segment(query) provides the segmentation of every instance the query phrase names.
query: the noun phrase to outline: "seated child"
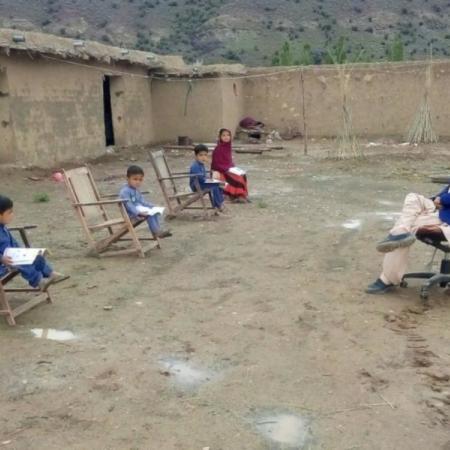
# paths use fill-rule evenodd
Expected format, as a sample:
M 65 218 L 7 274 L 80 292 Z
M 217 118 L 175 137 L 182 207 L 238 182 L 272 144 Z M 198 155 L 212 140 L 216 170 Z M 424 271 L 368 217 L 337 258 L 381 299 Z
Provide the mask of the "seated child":
M 226 183 L 223 189 L 225 195 L 227 195 L 237 203 L 250 203 L 248 192 L 248 182 L 247 175 L 245 171 L 235 166 L 233 159 L 232 142 L 232 135 L 230 130 L 224 128 L 219 131 L 219 138 L 216 146 L 212 154 L 212 159 L 211 168 L 215 178 L 217 177 Z
M 224 197 L 219 183 L 209 182 L 206 175 L 206 169 L 205 165 L 208 160 L 208 147 L 202 144 L 198 144 L 194 149 L 195 159 L 190 168 L 190 188 L 194 193 L 198 188 L 196 181 L 197 179 L 200 189 L 210 189 L 210 197 L 214 208 L 220 212 L 224 212 Z
M 41 254 L 37 257 L 33 264 L 20 266 L 12 266 L 12 260 L 3 254 L 7 248 L 19 248 L 20 246 L 6 226 L 13 220 L 13 201 L 6 196 L 0 196 L 0 278 L 8 273 L 8 267 L 18 270 L 23 278 L 27 281 L 31 287 L 38 288 L 42 291 L 45 292 L 51 284 L 61 281 L 67 277 L 53 270 L 51 266 L 46 261 Z
M 131 219 L 135 219 L 145 217 L 147 221 L 149 228 L 154 235 L 160 238 L 172 236 L 171 231 L 162 231 L 160 223 L 161 214 L 148 215 L 139 211 L 139 207 L 154 208 L 153 204 L 145 200 L 142 194 L 139 190 L 144 178 L 144 172 L 142 168 L 133 164 L 127 170 L 127 184 L 124 185 L 120 191 L 119 196 L 121 199 L 126 200 L 125 207 Z

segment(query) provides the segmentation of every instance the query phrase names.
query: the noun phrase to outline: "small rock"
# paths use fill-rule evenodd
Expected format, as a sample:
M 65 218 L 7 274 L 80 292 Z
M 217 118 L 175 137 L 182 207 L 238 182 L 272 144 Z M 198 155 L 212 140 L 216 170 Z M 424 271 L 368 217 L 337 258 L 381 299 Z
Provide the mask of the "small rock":
M 431 371 L 427 371 L 423 372 L 423 374 L 435 380 L 435 381 L 444 382 L 449 382 L 450 380 L 450 374 L 443 372 L 439 370 L 435 370 Z
M 397 320 L 397 316 L 395 314 L 391 313 L 387 314 L 386 313 L 384 317 L 387 322 L 395 322 Z
M 411 306 L 409 307 L 408 307 L 407 311 L 413 314 L 421 315 L 424 314 L 424 310 L 423 307 L 419 306 Z
M 110 311 L 114 308 L 113 307 L 109 305 L 106 305 L 102 308 L 106 311 Z

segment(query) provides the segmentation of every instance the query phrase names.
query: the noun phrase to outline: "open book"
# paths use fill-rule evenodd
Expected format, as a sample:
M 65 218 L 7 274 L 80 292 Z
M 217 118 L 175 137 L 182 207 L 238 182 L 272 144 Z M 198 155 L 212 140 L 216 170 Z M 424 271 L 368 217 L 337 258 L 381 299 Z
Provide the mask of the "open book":
M 205 182 L 205 184 L 212 184 L 217 185 L 226 184 L 222 181 L 217 179 L 206 179 Z
M 229 169 L 229 173 L 230 172 L 237 175 L 242 176 L 246 174 L 246 171 L 238 167 L 233 167 Z
M 151 216 L 158 214 L 163 214 L 165 209 L 164 207 L 158 207 L 156 206 L 151 208 L 140 205 L 136 206 L 136 208 L 140 215 Z
M 12 265 L 14 266 L 25 265 L 29 265 L 33 264 L 37 257 L 37 256 L 42 255 L 47 251 L 43 248 L 6 248 L 3 255 L 12 259 Z

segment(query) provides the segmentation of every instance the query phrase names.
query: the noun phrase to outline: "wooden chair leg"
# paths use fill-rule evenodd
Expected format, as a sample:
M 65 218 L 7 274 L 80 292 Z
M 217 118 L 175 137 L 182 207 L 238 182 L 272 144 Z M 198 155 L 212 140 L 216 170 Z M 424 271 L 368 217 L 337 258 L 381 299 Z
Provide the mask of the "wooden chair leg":
M 176 210 L 176 206 L 175 209 L 170 199 L 166 199 L 166 201 L 168 212 L 166 215 L 166 216 L 169 220 L 175 218 L 177 214 Z
M 6 320 L 9 325 L 14 326 L 16 323 L 14 319 L 13 313 L 8 301 L 7 301 L 5 293 L 2 286 L 1 288 L 0 286 L 0 311 L 2 311 L 2 315 L 4 315 Z
M 208 212 L 205 200 L 205 196 L 203 194 L 200 199 L 203 209 L 203 215 L 206 220 L 209 216 L 208 217 Z
M 130 236 L 138 254 L 143 258 L 145 257 L 145 252 L 144 254 L 143 248 L 136 233 L 136 231 L 129 217 L 124 205 L 120 205 L 121 213 L 124 220 L 127 225 Z
M 8 324 L 8 325 L 13 326 L 17 325 L 16 324 L 16 322 L 13 315 L 11 314 L 10 314 L 5 317 Z

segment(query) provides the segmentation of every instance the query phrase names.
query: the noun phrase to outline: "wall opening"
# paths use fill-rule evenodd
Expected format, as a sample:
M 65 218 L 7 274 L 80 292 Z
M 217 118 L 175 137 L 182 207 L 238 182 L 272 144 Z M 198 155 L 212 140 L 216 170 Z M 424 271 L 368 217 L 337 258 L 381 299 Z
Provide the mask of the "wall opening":
M 107 146 L 115 145 L 115 141 L 113 120 L 111 98 L 111 76 L 104 76 L 103 83 L 103 90 L 104 112 L 105 138 L 106 147 Z

